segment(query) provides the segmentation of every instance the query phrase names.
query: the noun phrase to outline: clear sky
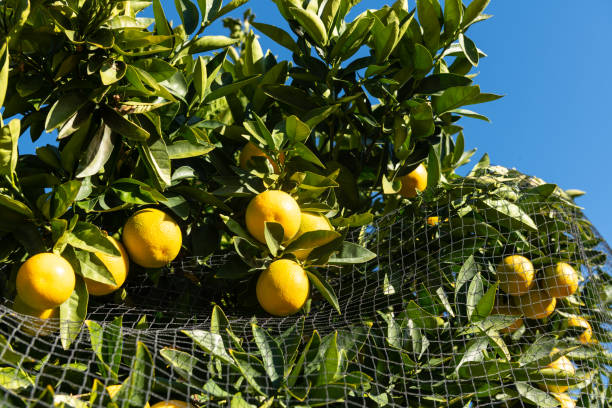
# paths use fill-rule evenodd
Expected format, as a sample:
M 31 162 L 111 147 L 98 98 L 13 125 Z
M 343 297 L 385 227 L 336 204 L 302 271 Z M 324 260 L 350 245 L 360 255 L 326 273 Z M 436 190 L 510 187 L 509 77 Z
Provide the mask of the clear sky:
M 495 17 L 471 28 L 468 34 L 489 57 L 482 59 L 476 71 L 481 73 L 475 80 L 484 91 L 507 95 L 502 99 L 491 103 L 469 107 L 491 118 L 492 124 L 467 118 L 461 121 L 465 128 L 466 148 L 478 147 L 476 159 L 485 152 L 489 153 L 492 163 L 514 168 L 565 188 L 577 188 L 588 193 L 577 200 L 606 239 L 612 239 L 612 222 L 608 213 L 612 202 L 612 184 L 608 174 L 612 168 L 612 125 L 611 114 L 612 76 L 608 74 L 612 58 L 608 50 L 610 37 L 610 17 L 612 13 L 612 0 L 592 0 L 588 2 L 515 0 L 492 0 L 487 12 Z M 257 20 L 271 24 L 283 22 L 272 0 L 252 0 L 231 14 L 239 17 L 248 7 L 254 11 Z M 368 8 L 378 8 L 393 1 L 365 0 L 350 13 L 354 15 Z M 280 58 L 291 58 L 282 48 L 263 36 L 261 40 L 264 49 L 271 47 Z M 161 0 L 169 19 L 179 22 L 173 0 Z M 22 137 L 21 152 L 30 152 L 34 149 L 27 137 Z M 227 34 L 219 21 L 206 34 Z M 51 143 L 54 135 L 45 135 L 37 145 Z M 410 7 L 414 6 L 414 0 L 409 0 Z

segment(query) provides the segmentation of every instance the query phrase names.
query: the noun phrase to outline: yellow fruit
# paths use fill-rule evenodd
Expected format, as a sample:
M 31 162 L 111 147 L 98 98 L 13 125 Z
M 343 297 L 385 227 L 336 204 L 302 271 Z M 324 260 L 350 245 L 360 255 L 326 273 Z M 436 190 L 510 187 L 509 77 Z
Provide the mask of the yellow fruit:
M 106 267 L 112 275 L 116 283 L 115 285 L 107 284 L 99 282 L 86 278 L 84 279 L 87 287 L 88 293 L 95 296 L 101 296 L 109 294 L 121 287 L 125 280 L 129 270 L 129 259 L 125 248 L 115 239 L 109 236 L 108 239 L 118 249 L 122 256 L 115 256 L 97 252 L 95 254 Z
M 301 214 L 301 221 L 299 229 L 294 239 L 295 240 L 305 233 L 313 231 L 324 230 L 329 231 L 333 229 L 328 219 L 323 214 L 303 212 Z M 314 248 L 309 249 L 304 249 L 293 251 L 293 253 L 299 260 L 305 260 Z M 317 244 L 317 247 L 324 245 L 330 242 L 330 240 L 323 240 Z
M 501 264 L 497 268 L 497 274 L 499 281 L 499 287 L 506 293 L 515 296 L 526 294 L 532 285 L 535 272 L 532 263 L 525 257 L 518 255 L 512 255 L 504 258 Z
M 264 310 L 273 315 L 278 316 L 286 316 L 295 313 L 303 307 L 309 295 L 309 289 L 310 285 L 307 275 L 302 267 L 295 262 L 287 259 L 281 259 L 271 263 L 267 269 L 261 274 L 257 281 L 256 290 L 257 299 Z
M 48 336 L 60 329 L 57 321 L 47 321 L 47 319 L 55 319 L 59 317 L 58 308 L 40 310 L 34 309 L 29 306 L 18 296 L 15 299 L 13 306 L 13 310 L 18 313 L 36 318 L 41 320 L 24 320 L 20 327 L 23 331 L 25 333 L 32 336 Z
M 413 198 L 417 196 L 417 191 L 424 191 L 427 186 L 427 171 L 421 162 L 418 167 L 411 172 L 405 175 L 400 178 L 402 185 L 399 194 L 407 198 Z
M 549 364 L 544 368 L 549 368 L 554 369 L 570 374 L 575 374 L 575 368 L 573 364 L 566 356 L 563 356 Z M 565 385 L 555 385 L 539 384 L 539 387 L 543 390 L 548 391 L 554 393 L 563 393 L 570 387 Z M 551 352 L 551 354 L 558 351 L 555 347 Z
M 572 316 L 568 318 L 568 327 L 577 327 L 586 329 L 578 336 L 578 339 L 581 343 L 586 344 L 590 343 L 592 340 L 592 336 L 593 332 L 590 323 L 585 319 L 579 316 Z
M 564 393 L 552 393 L 553 397 L 558 400 L 561 404 L 561 408 L 574 408 L 576 407 L 576 403 L 568 394 Z
M 511 316 L 516 315 L 520 315 L 521 311 L 517 308 L 508 304 L 500 299 L 497 299 L 493 308 L 490 315 L 506 315 Z M 512 333 L 522 327 L 524 323 L 523 318 L 519 317 L 510 325 L 506 327 L 499 330 L 499 333 L 503 334 L 507 334 Z
M 25 262 L 21 266 L 18 271 L 16 281 L 16 287 L 19 297 L 29 306 L 37 310 L 51 309 L 57 307 L 69 298 L 73 291 L 75 286 L 75 274 L 73 269 L 69 262 L 59 255 L 52 253 L 39 253 L 31 257 Z
M 255 196 L 248 205 L 246 212 L 246 225 L 249 233 L 259 241 L 265 244 L 265 222 L 276 222 L 282 225 L 284 230 L 284 236 L 283 241 L 285 242 L 293 238 L 299 230 L 301 218 L 301 214 L 300 209 L 295 199 L 285 192 L 278 190 L 269 190 Z
M 115 396 L 119 391 L 121 387 L 121 384 L 117 384 L 115 385 L 111 385 L 107 387 L 106 388 L 107 391 L 111 399 L 114 399 Z M 149 402 L 144 405 L 144 408 L 150 408 Z
M 569 296 L 576 292 L 579 280 L 577 272 L 568 263 L 560 262 L 554 266 L 550 266 L 544 269 L 544 287 L 552 297 L 561 298 Z
M 184 402 L 176 400 L 168 400 L 170 401 L 165 401 L 159 402 L 153 405 L 151 408 L 190 408 L 193 406 L 192 405 L 186 402 Z
M 253 167 L 251 159 L 254 157 L 263 157 L 267 158 L 271 165 L 273 169 L 275 174 L 281 173 L 277 164 L 262 150 L 252 142 L 248 142 L 242 149 L 240 153 L 239 160 L 240 167 L 246 170 L 248 170 Z M 279 156 L 279 160 L 282 165 L 284 162 L 284 156 L 282 152 Z
M 433 226 L 437 225 L 440 221 L 440 217 L 436 216 L 431 216 L 433 217 L 428 217 L 426 222 L 427 222 L 428 225 Z
M 153 208 L 148 208 L 139 211 L 132 215 L 127 221 L 123 229 L 122 240 L 129 255 L 129 258 L 137 264 L 146 268 L 158 268 L 164 266 L 176 258 L 181 248 L 182 242 L 182 236 L 180 228 L 174 219 L 164 212 Z
M 556 298 L 552 297 L 545 291 L 535 288 L 527 293 L 515 299 L 515 303 L 520 309 L 524 316 L 531 319 L 543 319 L 549 316 L 554 312 L 556 305 Z

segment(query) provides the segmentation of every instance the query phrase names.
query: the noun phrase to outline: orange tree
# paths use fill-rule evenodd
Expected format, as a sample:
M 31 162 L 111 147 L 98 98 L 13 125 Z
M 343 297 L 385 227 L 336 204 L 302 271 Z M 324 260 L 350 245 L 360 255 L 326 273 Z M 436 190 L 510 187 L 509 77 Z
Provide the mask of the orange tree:
M 156 304 L 187 312 L 213 308 L 210 331 L 194 330 L 182 333 L 200 347 L 196 354 L 170 348 L 150 352 L 145 344 L 127 341 L 122 361 L 121 317 L 105 327 L 89 319 L 87 325 L 100 370 L 97 375 L 123 384 L 112 398 L 100 393 L 98 380 L 89 381 L 89 401 L 142 407 L 149 399 L 141 378 L 154 376 L 153 361 L 161 358 L 178 373 L 179 380 L 160 379 L 156 384 L 179 396 L 193 394 L 193 403 L 311 405 L 354 399 L 371 403 L 428 406 L 519 400 L 534 405 L 556 406 L 570 385 L 585 406 L 608 399 L 600 361 L 610 360 L 600 343 L 609 340 L 604 322 L 609 322 L 609 276 L 601 270 L 582 287 L 566 289 L 562 298 L 552 298 L 546 286 L 568 283 L 553 276 L 543 281 L 540 270 L 567 263 L 577 279 L 589 268 L 602 268 L 606 261 L 593 232 L 568 193 L 513 172 L 490 168 L 486 155 L 465 179 L 455 173 L 475 152 L 465 152 L 460 117 L 487 118 L 463 107 L 500 98 L 480 91 L 470 73 L 484 55 L 467 35 L 470 26 L 486 19 L 486 0 L 472 2 L 419 0 L 412 10 L 404 0 L 348 18 L 357 1 L 273 1 L 292 30 L 291 34 L 246 12 L 242 19 L 224 18 L 229 36 L 207 35 L 207 27 L 246 1 L 176 0 L 182 25 L 170 26 L 160 1 L 43 0 L 3 1 L 1 31 L 0 96 L 5 121 L 0 130 L 0 250 L 4 298 L 29 303 L 18 312 L 46 318 L 16 287 L 22 264 L 36 254 L 50 251 L 68 261 L 76 274 L 73 292 L 59 307 L 61 345 L 67 349 L 79 334 L 89 305 L 139 304 L 130 289 L 148 285 L 168 289 L 186 280 L 178 300 L 161 295 Z M 256 308 L 258 315 L 321 311 L 336 315 L 355 308 L 338 300 L 347 298 L 347 291 L 372 298 L 370 313 L 347 317 L 348 329 L 305 332 L 303 317 L 278 337 L 253 322 L 248 334 L 236 334 L 219 306 L 237 316 Z M 520 275 L 533 295 L 523 299 L 503 286 L 499 265 L 507 254 L 521 255 L 534 269 Z M 31 360 L 2 367 L 22 380 L 1 384 L 12 391 L 28 390 L 30 380 L 45 371 Z M 57 133 L 57 145 L 39 147 L 34 155 L 18 154 L 18 139 L 27 131 L 34 142 L 44 131 Z M 256 33 L 264 34 L 292 53 L 292 61 L 280 61 L 260 46 Z M 45 389 L 39 400 L 67 402 L 82 389 Z M 105 297 L 95 297 L 89 281 L 115 289 L 127 273 L 127 285 Z M 130 267 L 118 275 L 105 259 L 121 256 Z M 192 373 L 205 366 L 217 379 L 192 381 Z M 294 295 L 280 302 L 268 301 L 278 286 Z M 552 364 L 567 356 L 579 367 L 572 372 Z M 408 235 L 392 233 L 394 224 L 411 220 Z M 180 266 L 197 263 L 206 273 L 195 276 Z M 153 19 L 138 16 L 145 7 L 153 7 Z M 257 350 L 246 348 L 242 337 L 253 339 Z M 8 397 L 16 406 L 25 402 L 17 393 Z M 405 253 L 412 253 L 410 271 L 403 265 Z M 153 216 L 136 221 L 143 207 Z M 275 194 L 273 199 L 254 199 L 267 191 Z M 47 324 L 41 334 L 53 334 L 56 328 Z

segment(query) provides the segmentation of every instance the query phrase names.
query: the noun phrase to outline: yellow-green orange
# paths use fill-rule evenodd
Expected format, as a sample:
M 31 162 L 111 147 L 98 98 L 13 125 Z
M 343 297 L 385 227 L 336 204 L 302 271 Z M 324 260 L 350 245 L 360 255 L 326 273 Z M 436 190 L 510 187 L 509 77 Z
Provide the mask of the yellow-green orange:
M 253 167 L 251 159 L 254 157 L 262 157 L 267 158 L 271 165 L 274 171 L 277 175 L 280 171 L 280 170 L 276 162 L 273 161 L 266 153 L 253 143 L 249 141 L 242 149 L 239 156 L 239 163 L 241 168 L 247 170 Z M 284 155 L 281 153 L 279 156 L 279 160 L 282 164 L 284 161 Z
M 575 293 L 578 287 L 579 282 L 577 273 L 572 266 L 564 262 L 560 262 L 553 266 L 550 266 L 544 269 L 544 286 L 550 295 L 557 298 L 561 298 L 569 296 Z
M 535 272 L 534 268 L 530 260 L 520 255 L 512 255 L 504 258 L 497 268 L 497 276 L 499 280 L 499 287 L 506 293 L 515 296 L 526 294 L 532 285 Z
M 575 374 L 575 368 L 572 362 L 565 356 L 561 356 L 561 357 L 547 365 L 546 368 L 552 369 L 569 374 Z M 550 384 L 542 383 L 538 386 L 544 390 L 553 393 L 562 393 L 568 390 L 569 386 L 561 384 Z M 551 354 L 556 352 L 559 350 L 555 348 L 551 351 Z
M 302 308 L 309 296 L 309 282 L 307 274 L 302 267 L 295 262 L 287 259 L 281 259 L 271 263 L 267 269 L 259 276 L 256 287 L 256 293 L 258 301 L 264 310 L 269 313 L 276 316 L 286 316 L 294 313 Z
M 534 288 L 527 293 L 519 297 L 515 298 L 515 303 L 520 309 L 524 316 L 531 319 L 543 319 L 549 316 L 554 312 L 556 305 L 556 298 L 550 296 L 546 291 Z
M 417 191 L 424 191 L 427 186 L 427 179 L 428 175 L 425 166 L 421 163 L 418 167 L 411 172 L 405 175 L 400 178 L 401 182 L 401 188 L 399 194 L 407 198 L 413 198 L 417 196 Z
M 125 224 L 123 231 L 122 240 L 131 260 L 137 264 L 146 268 L 158 268 L 164 266 L 176 258 L 181 248 L 182 242 L 182 234 L 179 226 L 173 218 L 164 212 L 153 208 L 147 208 L 137 212 L 130 217 Z
M 561 408 L 575 408 L 576 406 L 576 401 L 571 398 L 568 394 L 564 393 L 552 393 L 553 397 L 560 403 Z
M 491 312 L 491 315 L 506 315 L 511 316 L 520 315 L 521 311 L 517 308 L 500 299 L 497 299 Z M 523 319 L 519 316 L 512 324 L 506 327 L 499 330 L 500 334 L 512 333 L 522 327 L 524 323 Z
M 297 202 L 291 195 L 279 190 L 269 190 L 259 194 L 252 199 L 247 207 L 245 218 L 247 228 L 250 234 L 260 242 L 265 243 L 265 222 L 275 222 L 281 224 L 284 230 L 284 234 L 283 241 L 286 242 L 294 237 L 300 228 L 301 216 L 301 212 Z
M 572 316 L 568 318 L 568 327 L 583 328 L 584 330 L 578 337 L 578 339 L 581 343 L 586 344 L 590 343 L 592 340 L 592 336 L 593 332 L 590 323 L 585 319 L 579 316 Z
M 58 317 L 58 308 L 39 310 L 32 308 L 28 305 L 18 296 L 16 296 L 13 306 L 13 310 L 18 313 L 36 318 L 41 320 L 24 320 L 20 327 L 25 333 L 34 336 L 48 336 L 60 329 L 57 321 L 46 321 L 49 319 L 56 319 Z
M 69 262 L 59 255 L 52 253 L 39 253 L 31 257 L 22 264 L 18 271 L 16 281 L 16 287 L 19 297 L 29 306 L 37 310 L 51 309 L 57 307 L 69 298 L 73 291 L 75 286 L 75 274 L 73 269 Z
M 307 232 L 323 230 L 329 231 L 333 229 L 328 219 L 324 215 L 316 213 L 302 212 L 301 215 L 301 221 L 299 229 L 294 239 L 295 240 Z M 305 260 L 315 247 L 323 246 L 331 241 L 328 239 L 316 243 L 314 247 L 309 249 L 302 249 L 293 251 L 293 253 L 299 260 Z
M 153 405 L 151 408 L 189 408 L 193 407 L 189 403 L 181 401 L 175 400 L 168 400 L 170 401 L 165 401 L 159 402 Z
M 129 270 L 129 259 L 126 251 L 122 244 L 109 235 L 108 239 L 120 253 L 121 255 L 117 256 L 96 252 L 95 254 L 106 267 L 113 277 L 115 281 L 115 284 L 102 283 L 86 278 L 84 279 L 87 287 L 88 293 L 95 296 L 101 296 L 109 294 L 121 287 L 125 281 Z
M 107 391 L 111 399 L 114 399 L 116 394 L 118 393 L 121 387 L 121 384 L 117 384 L 115 385 L 111 385 L 107 387 L 106 388 Z M 144 408 L 150 408 L 150 406 L 148 402 L 144 405 Z

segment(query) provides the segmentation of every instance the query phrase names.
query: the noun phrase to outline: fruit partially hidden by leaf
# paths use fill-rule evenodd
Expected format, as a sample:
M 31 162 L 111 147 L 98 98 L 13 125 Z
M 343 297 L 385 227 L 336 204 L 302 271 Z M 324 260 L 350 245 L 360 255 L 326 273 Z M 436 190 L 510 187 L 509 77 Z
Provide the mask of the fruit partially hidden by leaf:
M 576 401 L 571 398 L 568 394 L 564 393 L 552 393 L 553 397 L 558 401 L 560 402 L 561 406 L 561 408 L 575 408 L 576 406 Z
M 115 281 L 114 285 L 100 282 L 87 278 L 84 279 L 87 287 L 88 293 L 95 296 L 103 296 L 112 293 L 123 285 L 129 271 L 129 259 L 126 251 L 122 244 L 110 236 L 108 238 L 121 254 L 121 256 L 115 256 L 97 252 L 95 254 L 106 267 L 113 277 Z
M 121 384 L 117 384 L 106 387 L 106 389 L 111 399 L 114 399 L 116 394 L 118 393 L 121 387 Z M 144 408 L 150 408 L 150 406 L 148 402 L 144 405 Z
M 556 298 L 552 297 L 544 290 L 540 290 L 536 287 L 531 290 L 527 293 L 514 299 L 516 304 L 520 309 L 524 316 L 530 319 L 543 319 L 549 316 L 554 312 L 556 305 Z
M 407 198 L 413 198 L 417 196 L 417 191 L 424 191 L 427 187 L 427 180 L 428 174 L 425 167 L 422 162 L 418 167 L 411 172 L 405 175 L 400 178 L 401 184 L 401 188 L 399 194 Z
M 516 306 L 511 305 L 499 298 L 497 298 L 493 308 L 490 315 L 497 315 L 518 316 L 522 313 Z M 514 332 L 523 326 L 524 322 L 522 317 L 518 317 L 512 324 L 506 327 L 499 330 L 499 333 L 504 334 L 510 334 Z
M 250 234 L 260 242 L 265 243 L 265 222 L 275 222 L 281 224 L 284 230 L 283 242 L 287 242 L 295 236 L 299 230 L 301 219 L 301 212 L 297 202 L 291 195 L 279 190 L 269 190 L 259 194 L 252 199 L 247 208 L 245 218 L 247 228 Z
M 39 253 L 29 258 L 19 269 L 17 274 L 16 285 L 17 293 L 24 303 L 36 310 L 40 310 L 56 308 L 69 298 L 75 287 L 76 280 L 74 270 L 68 261 L 59 255 L 52 253 Z
M 293 240 L 297 239 L 307 232 L 318 231 L 324 230 L 329 231 L 334 230 L 328 219 L 324 215 L 316 213 L 302 212 L 301 215 L 301 221 L 299 230 Z M 314 245 L 311 249 L 301 249 L 293 251 L 293 254 L 300 260 L 305 260 L 314 248 L 324 245 L 330 242 L 332 240 L 326 239 L 316 243 Z
M 55 319 L 59 318 L 58 308 L 39 310 L 32 308 L 28 305 L 18 296 L 16 296 L 13 306 L 14 311 L 21 314 L 33 317 L 35 319 L 28 319 L 23 321 L 20 327 L 23 331 L 25 333 L 32 336 L 49 336 L 59 330 L 59 324 Z
M 590 324 L 587 320 L 582 317 L 578 316 L 572 316 L 568 318 L 568 327 L 577 328 L 582 328 L 585 330 L 580 334 L 578 335 L 578 339 L 581 343 L 586 344 L 593 342 L 592 338 L 593 332 L 592 328 Z
M 147 208 L 137 212 L 130 217 L 125 224 L 122 236 L 122 240 L 131 260 L 137 264 L 146 268 L 158 268 L 166 265 L 176 258 L 181 248 L 182 242 L 182 236 L 180 228 L 174 219 L 164 212 L 153 208 Z
M 167 401 L 163 401 L 155 404 L 150 408 L 190 408 L 193 406 L 192 405 L 186 402 L 175 400 L 169 400 Z
M 281 259 L 271 263 L 267 269 L 259 276 L 256 287 L 256 293 L 259 303 L 266 312 L 276 316 L 285 316 L 293 314 L 300 310 L 308 299 L 310 287 L 308 276 L 302 267 L 295 262 L 287 259 Z
M 275 174 L 279 174 L 280 170 L 278 164 L 271 158 L 261 149 L 256 145 L 249 141 L 242 149 L 239 156 L 239 163 L 241 168 L 248 170 L 255 167 L 253 161 L 253 157 L 261 157 L 266 158 L 272 167 Z M 284 162 L 284 154 L 281 153 L 279 156 L 279 160 L 282 165 Z
M 577 273 L 571 265 L 563 262 L 560 262 L 553 266 L 550 266 L 544 269 L 544 286 L 550 295 L 557 298 L 563 298 L 571 295 L 575 293 L 578 287 L 579 279 Z
M 515 296 L 519 296 L 527 293 L 532 285 L 535 272 L 534 268 L 530 260 L 520 255 L 512 255 L 504 258 L 497 268 L 497 277 L 499 280 L 499 287 L 506 293 Z
M 548 369 L 552 369 L 561 373 L 564 373 L 572 375 L 575 374 L 575 368 L 572 362 L 565 356 L 561 356 L 561 357 L 547 365 L 545 368 Z M 554 393 L 562 393 L 569 389 L 569 385 L 565 385 L 540 383 L 539 386 L 542 390 L 548 391 Z M 551 354 L 558 351 L 557 347 L 552 349 Z

